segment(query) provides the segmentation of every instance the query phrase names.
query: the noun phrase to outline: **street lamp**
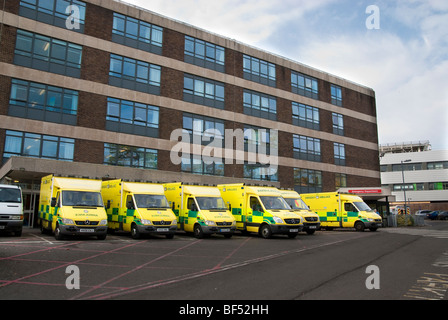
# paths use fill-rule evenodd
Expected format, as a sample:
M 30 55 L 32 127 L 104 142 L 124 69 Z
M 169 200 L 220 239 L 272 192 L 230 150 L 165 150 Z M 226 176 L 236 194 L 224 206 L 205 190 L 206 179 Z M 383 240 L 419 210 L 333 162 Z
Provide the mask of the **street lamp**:
M 407 163 L 413 161 L 410 159 L 406 159 L 408 160 L 402 160 L 401 163 L 402 179 L 403 183 L 404 201 L 404 207 L 405 213 L 403 214 L 407 214 L 407 210 L 406 193 L 406 189 L 405 185 L 404 172 L 403 163 Z

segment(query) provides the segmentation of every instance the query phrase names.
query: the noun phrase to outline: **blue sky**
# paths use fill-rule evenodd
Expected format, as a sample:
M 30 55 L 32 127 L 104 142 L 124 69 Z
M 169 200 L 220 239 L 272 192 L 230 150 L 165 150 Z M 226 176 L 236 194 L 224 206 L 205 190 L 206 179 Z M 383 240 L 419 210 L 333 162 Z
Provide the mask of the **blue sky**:
M 124 0 L 160 14 L 285 57 L 371 88 L 376 92 L 379 139 L 380 144 L 430 140 L 433 150 L 448 149 L 448 0 L 442 0 L 365 0 L 276 0 Z M 372 13 L 366 13 L 366 8 L 371 5 L 377 5 L 380 14 L 379 29 L 367 29 L 366 20 Z

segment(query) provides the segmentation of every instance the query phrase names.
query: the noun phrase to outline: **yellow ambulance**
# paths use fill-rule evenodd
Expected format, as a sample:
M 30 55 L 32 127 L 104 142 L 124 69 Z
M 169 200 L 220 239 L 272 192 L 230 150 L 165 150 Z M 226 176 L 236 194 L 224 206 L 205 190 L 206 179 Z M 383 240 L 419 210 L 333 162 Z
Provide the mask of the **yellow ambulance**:
M 164 189 L 162 184 L 129 182 L 120 179 L 116 180 L 103 181 L 101 191 L 103 198 L 105 202 L 108 220 L 108 226 L 110 231 L 119 231 L 130 232 L 132 238 L 138 239 L 144 234 L 164 235 L 169 239 L 173 238 L 177 229 L 177 222 L 176 217 L 172 211 L 164 194 Z
M 100 191 L 101 191 L 101 180 L 86 179 L 63 177 L 58 177 L 49 175 L 42 178 L 40 191 L 39 214 L 39 220 L 42 233 L 53 232 L 56 239 L 60 240 L 69 235 L 93 235 L 102 240 L 106 239 L 107 233 L 107 217 Z
M 328 193 L 319 193 L 301 194 L 303 201 L 308 205 L 310 209 L 316 212 L 319 216 L 321 224 L 325 229 L 340 228 L 354 228 L 358 231 L 364 231 L 365 228 L 375 231 L 382 226 L 382 218 L 377 214 L 359 197 L 355 195 L 347 194 L 336 192 L 330 192 Z
M 198 186 L 186 185 L 179 182 L 164 184 L 165 194 L 173 211 L 177 217 L 178 221 L 178 228 L 189 233 L 192 231 L 195 237 L 201 239 L 206 235 L 217 234 L 222 234 L 227 238 L 231 238 L 236 228 L 236 223 L 234 218 L 227 209 L 221 196 L 218 188 L 209 186 Z
M 243 183 L 237 184 L 229 184 L 217 185 L 225 202 L 230 208 L 232 213 L 236 220 L 237 229 L 243 232 L 252 232 L 257 233 L 264 238 L 270 238 L 274 234 L 284 234 L 291 238 L 296 237 L 299 232 L 303 229 L 302 219 L 297 213 L 293 212 L 277 188 L 272 187 L 252 186 L 247 186 Z
M 303 230 L 308 234 L 313 234 L 316 230 L 320 229 L 320 223 L 319 216 L 315 212 L 311 211 L 308 207 L 303 201 L 300 196 L 296 191 L 292 190 L 280 190 L 281 194 L 293 211 L 301 216 L 303 220 Z

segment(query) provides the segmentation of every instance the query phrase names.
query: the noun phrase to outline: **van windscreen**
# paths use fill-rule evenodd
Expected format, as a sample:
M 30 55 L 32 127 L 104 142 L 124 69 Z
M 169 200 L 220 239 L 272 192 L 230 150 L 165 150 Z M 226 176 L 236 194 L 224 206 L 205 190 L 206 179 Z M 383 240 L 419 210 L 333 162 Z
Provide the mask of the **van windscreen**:
M 0 188 L 0 202 L 7 202 L 20 203 L 21 201 L 21 193 L 19 189 L 13 188 Z
M 62 193 L 62 206 L 81 206 L 98 207 L 102 207 L 103 203 L 101 195 L 99 192 L 87 191 L 75 191 L 64 190 Z

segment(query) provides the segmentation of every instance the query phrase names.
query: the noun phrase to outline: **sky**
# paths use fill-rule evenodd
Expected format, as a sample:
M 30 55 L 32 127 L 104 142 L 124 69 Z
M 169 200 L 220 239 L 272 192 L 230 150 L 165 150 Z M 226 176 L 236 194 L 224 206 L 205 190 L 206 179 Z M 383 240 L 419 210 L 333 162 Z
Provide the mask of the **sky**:
M 130 3 L 165 16 L 284 57 L 373 89 L 376 94 L 379 144 L 383 144 L 430 140 L 433 150 L 448 150 L 448 0 L 442 0 L 301 0 L 124 0 Z

